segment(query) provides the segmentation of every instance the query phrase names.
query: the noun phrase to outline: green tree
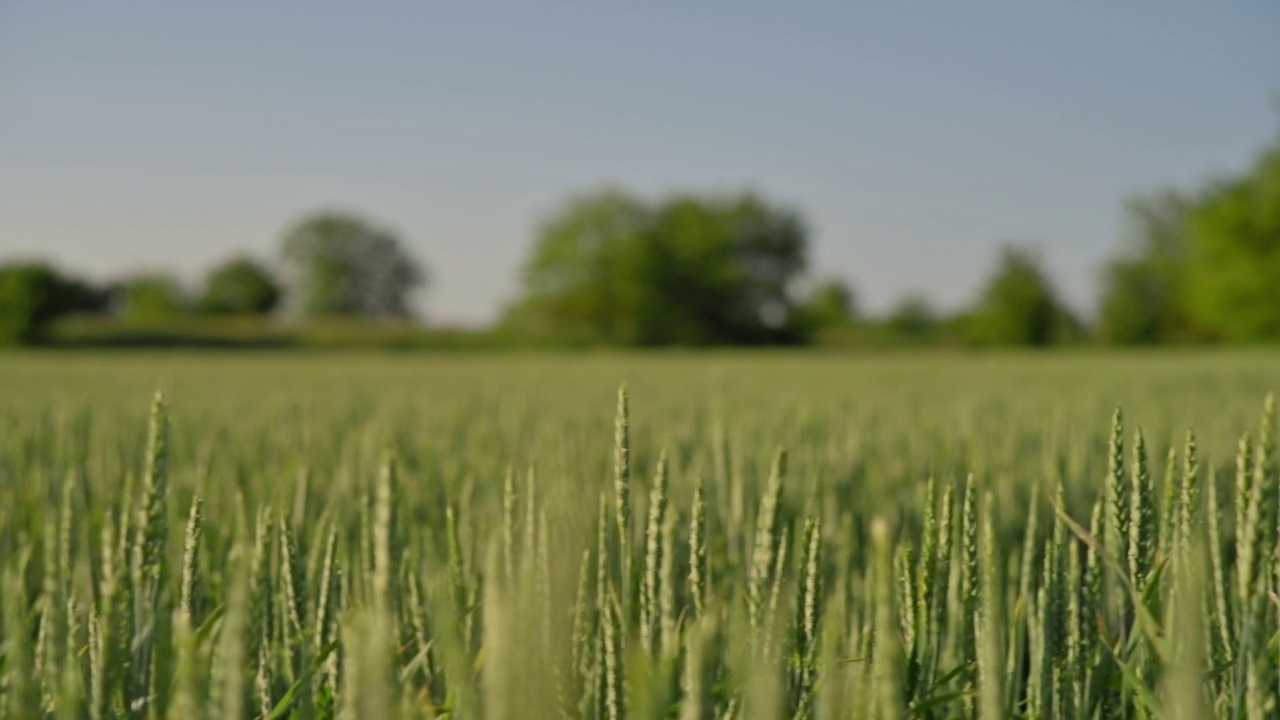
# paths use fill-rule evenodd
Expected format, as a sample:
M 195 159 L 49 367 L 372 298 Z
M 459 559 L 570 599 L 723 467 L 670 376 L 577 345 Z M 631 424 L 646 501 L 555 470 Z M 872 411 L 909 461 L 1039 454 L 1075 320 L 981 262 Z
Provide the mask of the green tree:
M 100 312 L 105 309 L 108 301 L 107 293 L 83 281 L 64 276 L 51 266 L 37 262 L 24 262 L 0 266 L 0 344 L 29 344 L 45 340 L 49 325 L 60 316 L 76 312 Z
M 1028 249 L 1007 244 L 1001 251 L 996 272 L 988 282 L 978 304 L 969 320 L 969 335 L 972 342 L 982 345 L 1012 345 L 1043 346 L 1066 339 L 1079 332 L 1079 325 L 1060 302 L 1038 256 Z
M 134 275 L 120 286 L 120 311 L 123 317 L 132 321 L 150 321 L 167 319 L 182 315 L 189 311 L 190 304 L 180 283 L 170 275 L 159 273 Z
M 799 311 L 806 328 L 812 331 L 820 331 L 824 329 L 846 327 L 852 325 L 857 319 L 856 301 L 853 290 L 845 281 L 838 279 L 831 279 L 820 283 L 813 289 Z
M 1188 250 L 1187 223 L 1192 204 L 1189 198 L 1173 191 L 1131 199 L 1126 205 L 1125 254 L 1109 263 L 1104 270 L 1098 333 L 1100 340 L 1115 344 L 1146 344 L 1186 339 L 1190 332 L 1183 294 L 1183 289 Z
M 1202 195 L 1189 213 L 1187 266 L 1194 270 L 1186 272 L 1184 289 L 1188 314 L 1197 328 L 1208 336 L 1231 341 L 1259 341 L 1280 339 L 1280 143 L 1263 153 L 1250 169 L 1237 177 L 1214 183 Z
M 540 226 L 533 255 L 523 268 L 524 298 L 511 311 L 507 323 L 526 333 L 574 341 L 631 344 L 639 342 L 642 320 L 646 313 L 648 274 L 652 272 L 647 235 L 653 213 L 639 200 L 619 190 L 611 189 L 571 198 Z
M 807 232 L 798 216 L 791 210 L 772 206 L 753 194 L 733 196 L 676 195 L 660 205 L 649 233 L 655 256 L 652 276 L 655 306 L 662 311 L 647 327 L 646 344 L 755 344 L 797 340 L 800 329 L 792 289 L 806 265 Z
M 807 233 L 797 213 L 773 206 L 753 194 L 704 196 L 676 194 L 653 207 L 615 188 L 572 198 L 542 226 L 524 273 L 525 295 L 508 316 L 509 324 L 527 332 L 583 342 L 649 345 L 751 344 L 797 340 L 801 330 L 792 290 L 806 263 Z
M 938 316 L 926 297 L 919 294 L 911 294 L 899 301 L 888 314 L 885 325 L 892 335 L 901 339 L 917 342 L 928 339 L 936 332 L 939 322 Z
M 1104 295 L 1099 320 L 1098 339 L 1110 344 L 1155 344 L 1171 339 L 1167 330 L 1163 310 L 1169 299 L 1168 290 L 1147 264 L 1140 259 L 1123 259 L 1109 263 L 1104 274 Z
M 208 276 L 200 305 L 204 312 L 218 314 L 262 315 L 271 312 L 277 305 L 281 295 L 280 289 L 271 273 L 264 266 L 249 258 L 240 257 L 230 260 L 213 269 Z
M 362 218 L 349 214 L 326 212 L 305 218 L 287 230 L 283 240 L 283 255 L 289 274 L 289 299 L 302 314 L 310 316 L 355 316 L 369 318 L 401 318 L 410 316 L 410 295 L 427 281 L 425 271 L 408 253 L 399 237 L 390 231 L 374 226 Z

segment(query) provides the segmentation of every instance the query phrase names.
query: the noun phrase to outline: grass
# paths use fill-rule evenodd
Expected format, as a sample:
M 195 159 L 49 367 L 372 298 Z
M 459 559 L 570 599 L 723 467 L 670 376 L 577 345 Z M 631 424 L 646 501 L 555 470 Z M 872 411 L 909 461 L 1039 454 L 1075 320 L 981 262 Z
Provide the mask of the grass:
M 1271 386 L 1277 359 L 1268 353 L 888 355 L 729 353 L 483 355 L 173 354 L 14 354 L 0 357 L 0 716 L 64 718 L 419 717 L 484 718 L 1275 718 L 1279 507 Z

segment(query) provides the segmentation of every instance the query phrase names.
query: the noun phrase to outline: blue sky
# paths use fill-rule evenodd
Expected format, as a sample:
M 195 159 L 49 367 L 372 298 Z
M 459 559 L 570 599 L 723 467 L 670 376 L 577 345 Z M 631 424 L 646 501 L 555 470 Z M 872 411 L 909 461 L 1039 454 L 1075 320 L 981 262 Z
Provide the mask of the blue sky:
M 208 265 L 241 250 L 273 257 L 282 228 L 305 212 L 328 207 L 353 208 L 400 232 L 431 268 L 435 281 L 422 299 L 428 318 L 451 322 L 488 321 L 512 295 L 537 222 L 567 195 L 609 182 L 652 195 L 675 189 L 755 188 L 804 210 L 812 226 L 814 271 L 847 278 L 873 311 L 917 289 L 945 305 L 973 297 L 1004 238 L 1038 243 L 1064 294 L 1081 310 L 1091 307 L 1099 265 L 1117 246 L 1123 197 L 1167 185 L 1193 186 L 1204 177 L 1242 167 L 1280 128 L 1280 5 L 1273 2 L 901 2 L 765 4 L 709 1 L 695 3 L 308 3 L 10 2 L 0 4 L 0 257 L 43 256 L 100 278 L 131 269 L 173 269 L 193 282 Z

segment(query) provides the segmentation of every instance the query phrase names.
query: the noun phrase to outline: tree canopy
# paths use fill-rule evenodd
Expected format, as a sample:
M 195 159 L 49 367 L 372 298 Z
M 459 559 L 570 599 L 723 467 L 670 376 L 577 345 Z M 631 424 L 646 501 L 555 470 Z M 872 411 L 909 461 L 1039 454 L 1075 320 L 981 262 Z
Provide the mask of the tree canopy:
M 806 266 L 807 232 L 797 212 L 770 204 L 753 193 L 708 196 L 680 193 L 652 205 L 614 188 L 572 198 L 542 225 L 524 272 L 524 297 L 510 312 L 509 323 L 525 331 L 569 340 L 641 345 L 700 345 L 784 342 L 799 338 L 794 284 Z
M 1132 198 L 1125 206 L 1125 229 L 1122 254 L 1107 265 L 1104 271 L 1098 333 L 1103 341 L 1118 344 L 1147 344 L 1174 339 L 1187 339 L 1190 333 L 1183 295 L 1188 240 L 1185 228 L 1192 201 L 1178 192 L 1166 191 L 1160 193 Z
M 158 272 L 136 275 L 122 283 L 120 290 L 121 314 L 130 320 L 149 321 L 169 319 L 186 313 L 190 308 L 190 302 L 179 281 L 170 275 Z
M 1263 154 L 1251 168 L 1240 176 L 1212 184 L 1189 212 L 1186 230 L 1188 239 L 1187 266 L 1195 271 L 1185 272 L 1185 298 L 1190 320 L 1208 336 L 1224 340 L 1249 342 L 1280 339 L 1280 148 L 1279 144 Z
M 1280 340 L 1280 142 L 1265 150 L 1252 165 L 1240 173 L 1210 182 L 1195 193 L 1164 192 L 1131 200 L 1126 209 L 1130 233 L 1123 253 L 1105 268 L 1099 328 L 1099 338 L 1112 343 L 1149 343 L 1192 340 L 1255 342 Z
M 818 331 L 825 328 L 833 328 L 846 327 L 854 323 L 858 315 L 856 298 L 853 289 L 842 279 L 830 279 L 819 283 L 809 292 L 807 298 L 800 307 L 803 325 L 810 331 Z
M 426 273 L 420 264 L 411 257 L 400 238 L 391 231 L 373 225 L 359 216 L 327 211 L 304 218 L 286 231 L 283 240 L 283 256 L 288 272 L 289 293 L 295 310 L 307 316 L 355 316 L 373 319 L 403 318 L 411 315 L 411 293 L 426 283 Z
M 204 312 L 216 314 L 266 314 L 275 309 L 281 297 L 281 290 L 272 274 L 263 266 L 252 258 L 240 257 L 228 261 L 216 267 L 209 273 L 200 305 Z
M 50 265 L 38 262 L 21 262 L 0 266 L 0 344 L 26 344 L 43 340 L 51 322 L 60 316 L 75 312 L 96 312 L 104 310 L 108 302 L 108 293 L 85 282 L 65 276 Z
M 1060 301 L 1037 254 L 1023 247 L 1007 245 L 1002 249 L 995 272 L 989 280 L 969 321 L 970 340 L 978 344 L 1044 346 L 1067 338 L 1078 331 L 1078 323 Z
M 913 293 L 901 299 L 890 311 L 885 323 L 888 330 L 895 336 L 902 339 L 917 342 L 928 338 L 935 330 L 939 322 L 937 314 L 927 298 L 923 294 Z

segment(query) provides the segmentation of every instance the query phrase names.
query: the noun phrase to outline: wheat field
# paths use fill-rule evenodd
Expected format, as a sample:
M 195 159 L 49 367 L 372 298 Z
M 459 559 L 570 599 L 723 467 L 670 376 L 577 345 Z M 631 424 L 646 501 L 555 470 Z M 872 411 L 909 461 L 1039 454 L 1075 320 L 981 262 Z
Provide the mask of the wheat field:
M 0 356 L 0 711 L 5 718 L 966 718 L 1280 718 L 1280 555 L 1280 487 L 1272 390 L 1280 360 L 1273 352 L 1150 354 L 921 354 L 723 353 L 488 355 L 221 354 L 217 353 L 23 354 Z

